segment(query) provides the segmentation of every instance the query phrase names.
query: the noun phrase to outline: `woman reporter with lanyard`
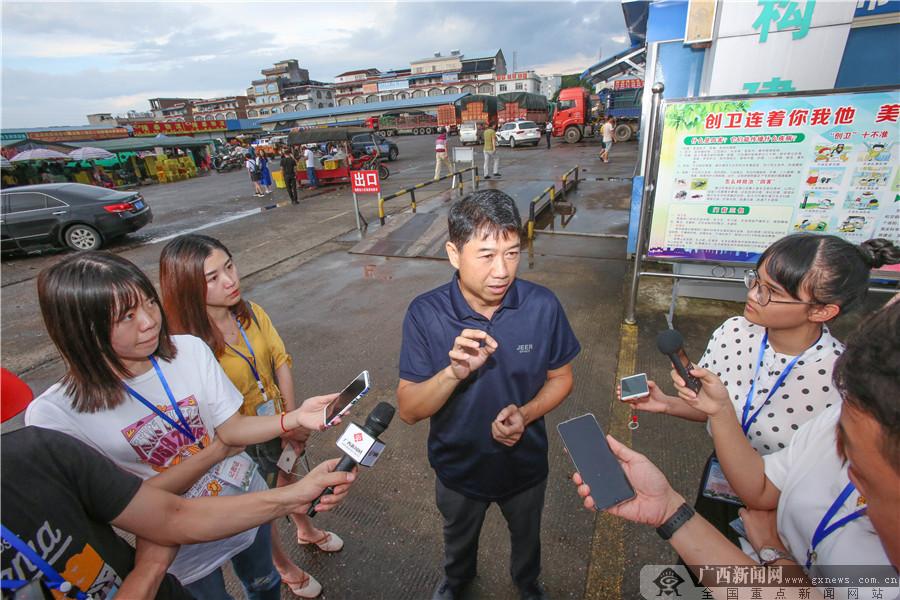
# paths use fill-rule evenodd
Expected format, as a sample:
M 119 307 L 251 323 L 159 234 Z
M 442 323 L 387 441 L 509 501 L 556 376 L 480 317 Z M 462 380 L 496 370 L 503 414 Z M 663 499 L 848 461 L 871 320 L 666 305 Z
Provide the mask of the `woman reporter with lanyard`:
M 323 409 L 336 395 L 308 398 L 299 409 L 263 417 L 240 415 L 243 400 L 203 341 L 189 335 L 170 336 L 153 284 L 138 268 L 124 258 L 100 251 L 74 254 L 39 274 L 38 296 L 46 328 L 67 366 L 64 378 L 31 403 L 26 412 L 26 424 L 60 431 L 87 443 L 127 471 L 134 473 L 152 485 L 186 497 L 231 496 L 267 489 L 252 460 L 240 447 L 319 426 Z M 169 570 L 200 600 L 228 598 L 220 566 L 230 560 L 250 600 L 280 598 L 280 578 L 271 561 L 269 523 L 220 541 L 182 546 Z
M 831 381 L 834 362 L 843 350 L 843 345 L 831 335 L 827 324 L 861 304 L 867 292 L 871 268 L 900 261 L 900 250 L 887 240 L 870 240 L 857 247 L 835 236 L 796 233 L 776 241 L 760 256 L 755 270 L 748 271 L 745 280 L 748 291 L 743 316 L 730 318 L 714 332 L 698 365 L 722 379 L 735 414 L 735 429 L 743 432 L 753 450 L 761 456 L 786 448 L 793 436 L 803 424 L 841 401 Z M 738 534 L 728 525 L 737 517 L 741 499 L 730 490 L 714 454 L 707 463 L 694 507 L 733 542 L 738 544 Z M 665 394 L 650 381 L 650 397 L 631 401 L 636 409 L 670 414 L 698 422 L 708 422 L 708 415 L 678 397 Z
M 294 392 L 291 358 L 266 312 L 261 307 L 242 298 L 239 276 L 229 251 L 221 242 L 208 236 L 189 234 L 174 239 L 165 246 L 160 256 L 160 284 L 164 306 L 173 331 L 195 335 L 206 341 L 231 381 L 243 395 L 242 415 L 265 415 L 294 408 Z M 294 479 L 279 469 L 276 464 L 284 446 L 290 442 L 301 455 L 310 431 L 299 431 L 290 437 L 276 438 L 247 448 L 270 487 L 288 484 Z M 272 536 L 272 555 L 283 580 L 295 594 L 304 597 L 315 597 L 321 590 L 321 584 L 294 564 L 281 546 L 277 535 Z M 336 534 L 314 528 L 309 517 L 302 513 L 291 515 L 297 527 L 297 543 L 313 545 L 326 552 L 340 551 L 344 543 Z

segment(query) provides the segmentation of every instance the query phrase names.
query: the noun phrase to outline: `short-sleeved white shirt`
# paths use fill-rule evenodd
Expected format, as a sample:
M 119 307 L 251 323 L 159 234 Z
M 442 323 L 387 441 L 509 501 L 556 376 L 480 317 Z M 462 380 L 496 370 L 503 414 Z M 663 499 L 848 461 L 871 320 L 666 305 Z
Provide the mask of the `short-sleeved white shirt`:
M 827 326 L 823 326 L 822 334 L 818 341 L 802 355 L 777 391 L 750 427 L 747 436 L 755 450 L 762 455 L 785 448 L 799 427 L 831 406 L 840 404 L 841 399 L 832 382 L 833 365 L 836 359 L 843 351 L 844 345 L 832 336 Z M 741 419 L 744 406 L 754 375 L 761 342 L 766 333 L 765 328 L 750 322 L 741 315 L 727 320 L 714 332 L 700 361 L 700 366 L 716 374 L 726 386 L 737 416 Z M 748 416 L 752 416 L 765 400 L 782 371 L 795 357 L 778 353 L 767 343 Z
M 804 565 L 814 532 L 827 511 L 849 482 L 847 465 L 838 454 L 836 429 L 841 411 L 840 405 L 834 405 L 801 427 L 793 437 L 787 448 L 763 457 L 766 476 L 781 492 L 777 508 L 777 527 L 780 538 L 799 564 Z M 871 565 L 891 565 L 889 560 L 869 518 L 864 516 L 846 524 L 821 541 L 816 548 L 815 575 L 828 576 L 828 566 Z M 858 492 L 854 491 L 833 518 L 832 523 L 865 505 Z M 861 598 L 879 597 L 861 585 L 858 590 Z M 896 597 L 897 589 L 883 588 L 885 599 Z
M 57 383 L 29 405 L 25 417 L 26 424 L 56 430 L 70 435 L 94 448 L 122 468 L 146 480 L 198 452 L 198 446 L 186 436 L 169 425 L 157 414 L 123 390 L 124 402 L 112 410 L 82 413 L 74 411 L 64 386 Z M 159 360 L 159 365 L 185 418 L 196 438 L 206 446 L 215 438 L 215 429 L 239 411 L 244 398 L 227 377 L 207 345 L 201 339 L 188 335 L 171 336 L 177 350 L 176 358 L 170 362 Z M 185 585 L 201 579 L 253 542 L 257 528 L 220 541 L 182 546 L 169 571 Z M 177 417 L 154 369 L 125 382 L 142 396 L 165 411 L 177 423 Z M 237 488 L 226 485 L 219 491 L 214 484 L 211 491 L 200 495 L 230 495 L 240 493 Z M 263 479 L 257 474 L 251 483 L 251 492 L 268 489 Z

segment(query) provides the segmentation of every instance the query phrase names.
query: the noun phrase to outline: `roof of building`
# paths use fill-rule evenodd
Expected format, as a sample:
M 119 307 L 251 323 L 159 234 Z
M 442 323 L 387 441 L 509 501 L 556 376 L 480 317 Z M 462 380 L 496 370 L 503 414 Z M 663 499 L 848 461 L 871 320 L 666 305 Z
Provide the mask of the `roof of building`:
M 86 124 L 77 126 L 53 126 L 43 127 L 21 128 L 6 128 L 2 129 L 2 134 L 23 134 L 41 132 L 76 131 L 85 130 L 94 130 L 119 129 L 119 125 L 96 125 Z
M 154 137 L 133 137 L 109 140 L 100 140 L 80 142 L 68 142 L 64 145 L 75 147 L 94 147 L 101 148 L 110 152 L 117 152 L 151 150 L 158 147 L 167 148 L 196 147 L 207 145 L 212 141 L 208 139 L 197 139 L 187 136 L 167 136 L 162 135 Z
M 494 69 L 494 65 L 493 60 L 476 60 L 463 63 L 460 73 L 472 73 L 486 71 L 490 71 Z
M 414 64 L 418 63 L 427 62 L 439 61 L 451 59 L 461 59 L 464 57 L 460 54 L 453 55 L 451 54 L 446 54 L 440 53 L 439 57 L 432 55 L 432 56 L 410 61 L 410 64 Z
M 377 73 L 379 72 L 377 68 L 368 68 L 366 69 L 361 69 L 350 71 L 344 72 L 335 76 L 336 77 L 340 77 L 358 74 L 367 74 L 373 72 Z
M 462 56 L 464 61 L 483 59 L 492 59 L 501 53 L 501 49 L 497 48 L 497 49 L 484 50 L 475 52 L 465 52 Z
M 461 98 L 470 95 L 467 93 L 423 97 L 390 101 L 340 106 L 302 111 L 297 111 L 259 118 L 259 124 L 288 121 L 347 115 L 358 113 L 373 112 L 407 108 L 415 108 L 454 103 Z

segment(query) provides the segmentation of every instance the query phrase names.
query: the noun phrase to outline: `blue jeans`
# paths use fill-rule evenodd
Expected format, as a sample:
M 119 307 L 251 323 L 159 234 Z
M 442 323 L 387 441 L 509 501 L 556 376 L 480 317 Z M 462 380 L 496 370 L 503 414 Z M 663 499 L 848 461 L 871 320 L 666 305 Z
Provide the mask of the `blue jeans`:
M 314 168 L 307 167 L 307 174 L 310 187 L 317 187 L 319 184 L 316 173 Z
M 231 562 L 249 600 L 281 600 L 280 576 L 273 564 L 271 546 L 271 524 L 266 524 L 259 527 L 257 535 L 253 543 L 247 548 L 231 558 Z M 222 569 L 220 568 L 201 579 L 185 586 L 190 593 L 198 600 L 215 600 L 232 599 L 226 590 Z

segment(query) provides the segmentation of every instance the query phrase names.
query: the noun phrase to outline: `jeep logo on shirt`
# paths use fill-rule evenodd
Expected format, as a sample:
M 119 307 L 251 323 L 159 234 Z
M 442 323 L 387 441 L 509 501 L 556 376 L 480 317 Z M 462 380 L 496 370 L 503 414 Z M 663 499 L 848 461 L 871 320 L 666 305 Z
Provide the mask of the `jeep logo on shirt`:
M 533 344 L 521 344 L 517 346 L 516 350 L 520 353 L 530 353 L 533 349 Z

